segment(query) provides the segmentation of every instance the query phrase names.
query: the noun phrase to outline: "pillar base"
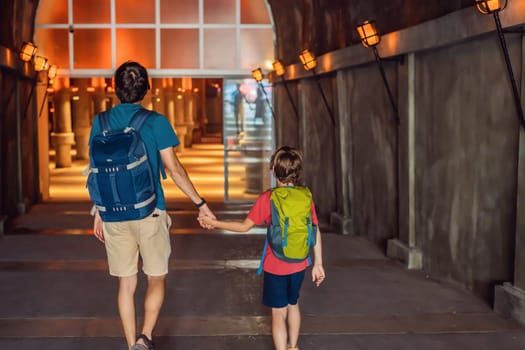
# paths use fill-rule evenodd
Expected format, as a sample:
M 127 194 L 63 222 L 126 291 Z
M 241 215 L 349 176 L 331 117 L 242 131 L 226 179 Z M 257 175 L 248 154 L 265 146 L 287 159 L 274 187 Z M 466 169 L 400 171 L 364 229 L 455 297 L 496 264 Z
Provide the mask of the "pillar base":
M 185 138 L 188 131 L 187 127 L 185 126 L 175 126 L 175 130 L 176 134 L 179 139 L 179 146 L 177 146 L 176 150 L 179 152 L 183 152 L 185 148 Z
M 397 239 L 390 239 L 387 243 L 387 257 L 395 259 L 402 261 L 406 265 L 408 269 L 417 270 L 421 270 L 423 267 L 423 256 L 421 250 L 416 248 L 409 248 L 406 244 L 401 241 Z
M 53 145 L 55 149 L 55 159 L 56 167 L 59 168 L 71 167 L 72 165 L 71 149 L 74 142 L 74 133 L 70 132 L 63 133 L 51 133 L 51 140 Z
M 78 128 L 74 130 L 74 137 L 76 148 L 77 153 L 76 155 L 76 159 L 85 160 L 89 160 L 89 144 L 90 128 Z
M 187 130 L 187 131 L 183 139 L 185 147 L 190 148 L 192 147 L 193 141 L 193 131 L 194 123 L 186 123 L 184 124 Z
M 330 222 L 337 232 L 344 235 L 349 235 L 354 234 L 353 230 L 352 219 L 341 214 L 336 212 L 332 212 L 330 216 Z
M 507 282 L 502 285 L 495 286 L 494 311 L 508 318 L 515 320 L 523 326 L 525 326 L 525 291 Z

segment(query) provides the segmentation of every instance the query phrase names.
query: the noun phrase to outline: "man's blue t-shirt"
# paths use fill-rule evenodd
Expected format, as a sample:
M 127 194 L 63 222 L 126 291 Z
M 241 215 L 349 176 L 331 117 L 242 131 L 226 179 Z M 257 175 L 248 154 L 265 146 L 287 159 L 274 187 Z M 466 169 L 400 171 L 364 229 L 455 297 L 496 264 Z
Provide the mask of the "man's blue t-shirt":
M 160 171 L 161 161 L 159 151 L 166 148 L 178 146 L 180 142 L 167 118 L 159 113 L 151 112 L 140 130 L 140 135 L 146 147 L 148 156 L 148 160 L 151 166 L 155 180 L 155 185 L 157 200 L 157 209 L 166 210 L 166 205 L 163 191 L 160 180 Z M 139 104 L 123 103 L 112 108 L 109 112 L 109 119 L 110 125 L 113 130 L 117 130 L 122 129 L 129 125 L 132 118 L 137 111 L 144 107 Z M 99 121 L 99 116 L 97 115 L 94 120 L 91 130 L 89 142 L 90 146 L 92 138 L 101 133 L 101 129 Z

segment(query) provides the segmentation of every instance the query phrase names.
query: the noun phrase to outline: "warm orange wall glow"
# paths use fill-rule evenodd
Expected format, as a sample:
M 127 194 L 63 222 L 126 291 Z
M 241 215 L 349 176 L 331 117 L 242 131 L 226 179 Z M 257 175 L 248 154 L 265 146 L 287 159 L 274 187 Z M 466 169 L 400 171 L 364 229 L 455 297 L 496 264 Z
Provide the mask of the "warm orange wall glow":
M 155 29 L 117 29 L 117 66 L 128 60 L 134 60 L 139 62 L 147 68 L 155 68 Z
M 85 68 L 106 69 L 111 69 L 111 31 L 108 29 L 79 29 L 75 31 L 75 42 L 74 51 L 75 57 L 74 68 L 79 69 Z

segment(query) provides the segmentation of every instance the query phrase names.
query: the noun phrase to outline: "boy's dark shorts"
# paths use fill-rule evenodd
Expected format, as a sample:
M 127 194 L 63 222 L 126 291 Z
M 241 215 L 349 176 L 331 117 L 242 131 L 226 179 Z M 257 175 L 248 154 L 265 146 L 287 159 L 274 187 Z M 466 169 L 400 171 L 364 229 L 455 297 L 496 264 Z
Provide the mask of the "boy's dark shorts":
M 286 307 L 289 305 L 296 305 L 299 297 L 300 290 L 305 274 L 305 270 L 289 275 L 275 275 L 264 271 L 263 302 L 264 305 L 272 308 L 281 308 Z

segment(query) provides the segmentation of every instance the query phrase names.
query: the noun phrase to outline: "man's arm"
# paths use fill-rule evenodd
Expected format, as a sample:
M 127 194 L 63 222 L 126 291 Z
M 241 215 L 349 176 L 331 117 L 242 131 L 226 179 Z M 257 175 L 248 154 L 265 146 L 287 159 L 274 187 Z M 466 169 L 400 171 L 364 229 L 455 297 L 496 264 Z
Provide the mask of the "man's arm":
M 186 169 L 184 167 L 180 162 L 173 147 L 168 147 L 160 151 L 160 153 L 163 165 L 167 170 L 170 177 L 173 181 L 186 196 L 196 205 L 202 202 L 202 199 L 197 192 L 187 173 Z M 206 203 L 199 207 L 199 216 L 208 216 L 214 218 L 215 217 L 209 208 Z

